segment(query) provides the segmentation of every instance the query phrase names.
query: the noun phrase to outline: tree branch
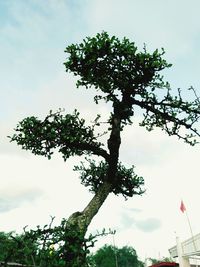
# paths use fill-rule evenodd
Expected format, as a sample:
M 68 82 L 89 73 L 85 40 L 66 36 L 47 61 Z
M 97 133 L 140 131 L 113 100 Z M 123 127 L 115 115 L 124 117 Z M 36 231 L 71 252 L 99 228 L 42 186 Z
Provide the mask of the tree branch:
M 197 129 L 193 127 L 194 123 L 198 120 L 200 116 L 196 116 L 198 114 L 200 115 L 200 112 L 196 111 L 193 118 L 190 113 L 189 115 L 189 116 L 181 119 L 174 115 L 171 115 L 169 111 L 165 111 L 165 105 L 163 108 L 161 103 L 155 102 L 157 103 L 153 103 L 148 101 L 141 101 L 134 99 L 132 99 L 133 106 L 134 105 L 136 105 L 146 110 L 147 114 L 146 116 L 148 116 L 148 112 L 152 112 L 152 116 L 154 116 L 154 118 L 158 118 L 163 121 L 161 125 L 157 125 L 156 122 L 152 122 L 152 126 L 149 120 L 151 119 L 149 118 L 147 125 L 152 127 L 153 125 L 162 127 L 164 130 L 164 125 L 166 132 L 170 135 L 176 135 L 180 138 L 191 144 L 194 144 L 187 138 L 191 138 L 196 136 L 200 136 L 200 134 Z M 179 130 L 182 125 L 185 129 L 192 131 L 191 132 L 193 133 L 190 135 L 186 135 L 184 138 L 180 133 L 179 135 Z M 174 123 L 174 127 L 170 132 L 168 126 L 167 128 L 167 123 L 171 123 L 170 122 Z M 154 106 L 158 105 L 164 109 L 160 110 Z M 186 111 L 182 109 L 183 112 L 189 113 L 189 109 L 187 109 L 187 112 Z M 142 126 L 145 126 L 145 123 L 141 123 Z M 168 106 L 173 108 L 173 104 L 171 105 Z

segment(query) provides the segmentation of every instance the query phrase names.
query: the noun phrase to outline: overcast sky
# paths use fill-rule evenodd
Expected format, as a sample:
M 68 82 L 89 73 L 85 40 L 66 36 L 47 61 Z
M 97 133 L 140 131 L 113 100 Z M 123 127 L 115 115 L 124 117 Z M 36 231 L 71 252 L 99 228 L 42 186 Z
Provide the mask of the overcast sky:
M 65 164 L 58 154 L 51 161 L 22 150 L 14 143 L 9 143 L 7 136 L 12 134 L 17 122 L 27 116 L 34 115 L 42 118 L 51 109 L 55 111 L 64 107 L 68 113 L 75 108 L 80 110 L 82 116 L 89 118 L 91 114 L 108 112 L 108 108 L 102 102 L 97 107 L 92 102 L 92 93 L 83 89 L 76 90 L 73 76 L 65 73 L 64 62 L 66 56 L 64 52 L 66 46 L 72 43 L 80 42 L 84 37 L 94 35 L 98 32 L 105 31 L 120 38 L 126 36 L 140 48 L 146 43 L 148 50 L 164 47 L 166 52 L 165 58 L 174 66 L 163 74 L 174 89 L 181 87 L 183 92 L 192 85 L 200 95 L 200 52 L 200 23 L 199 16 L 200 4 L 199 0 L 69 0 L 0 0 L 0 9 L 0 117 L 0 231 L 22 230 L 25 225 L 32 227 L 48 223 L 51 215 L 56 217 L 57 223 L 62 217 L 67 217 L 73 212 L 83 209 L 92 196 L 79 182 L 78 174 L 73 172 L 73 164 L 80 159 L 69 159 Z M 199 202 L 200 198 L 199 166 L 200 146 L 190 147 L 177 139 L 169 137 L 159 130 L 151 133 L 137 126 L 140 116 L 136 116 L 134 124 L 126 129 L 123 135 L 120 160 L 129 165 L 135 165 L 137 173 L 145 178 L 146 193 L 141 197 L 136 196 L 126 201 L 121 197 L 110 195 L 91 225 L 89 231 L 110 227 L 117 230 L 115 241 L 117 246 L 129 245 L 134 247 L 141 258 L 150 257 L 168 256 L 168 249 L 174 245 L 176 234 L 183 240 L 191 236 L 186 218 L 180 211 L 180 201 L 184 200 L 193 229 L 194 234 L 200 232 Z M 113 244 L 111 236 L 98 240 L 97 247 L 105 243 Z M 185 92 L 186 99 L 190 96 Z

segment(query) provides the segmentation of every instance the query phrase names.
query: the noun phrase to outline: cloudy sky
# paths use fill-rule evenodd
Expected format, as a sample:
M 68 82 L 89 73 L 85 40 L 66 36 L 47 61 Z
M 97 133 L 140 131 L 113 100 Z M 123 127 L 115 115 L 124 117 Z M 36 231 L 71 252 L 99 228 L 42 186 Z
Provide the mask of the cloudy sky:
M 80 183 L 77 174 L 73 172 L 73 164 L 79 162 L 79 158 L 69 159 L 65 164 L 58 154 L 50 162 L 45 158 L 33 155 L 29 152 L 23 151 L 13 143 L 9 143 L 7 136 L 12 134 L 17 122 L 27 116 L 34 115 L 42 118 L 51 109 L 65 108 L 68 113 L 75 108 L 80 110 L 82 116 L 89 119 L 91 114 L 99 113 L 106 114 L 109 109 L 102 103 L 96 107 L 92 102 L 92 93 L 83 89 L 76 90 L 74 76 L 65 73 L 63 62 L 66 56 L 64 50 L 67 45 L 81 41 L 84 37 L 94 35 L 98 32 L 105 31 L 120 38 L 126 36 L 141 48 L 145 42 L 149 50 L 164 47 L 166 52 L 165 58 L 174 65 L 163 74 L 175 89 L 179 87 L 184 91 L 192 85 L 200 95 L 200 56 L 199 52 L 200 40 L 199 0 L 68 0 L 0 0 L 0 8 L 0 131 L 0 231 L 22 230 L 25 225 L 32 227 L 49 222 L 50 215 L 56 216 L 57 223 L 62 217 L 67 217 L 73 212 L 83 209 L 92 196 Z M 141 258 L 150 257 L 168 256 L 168 249 L 174 245 L 176 234 L 183 240 L 191 236 L 186 218 L 179 208 L 181 199 L 184 200 L 193 229 L 194 234 L 200 232 L 200 219 L 198 215 L 200 198 L 199 189 L 199 168 L 200 146 L 190 147 L 175 138 L 171 138 L 158 130 L 149 133 L 136 125 L 140 116 L 136 116 L 134 124 L 126 129 L 122 137 L 121 160 L 128 165 L 135 165 L 137 173 L 145 178 L 146 193 L 141 197 L 136 196 L 126 201 L 121 197 L 110 195 L 91 225 L 89 231 L 93 233 L 96 229 L 109 228 L 116 229 L 115 242 L 117 246 L 129 245 L 134 247 Z M 105 243 L 112 244 L 112 237 L 100 238 L 97 247 Z

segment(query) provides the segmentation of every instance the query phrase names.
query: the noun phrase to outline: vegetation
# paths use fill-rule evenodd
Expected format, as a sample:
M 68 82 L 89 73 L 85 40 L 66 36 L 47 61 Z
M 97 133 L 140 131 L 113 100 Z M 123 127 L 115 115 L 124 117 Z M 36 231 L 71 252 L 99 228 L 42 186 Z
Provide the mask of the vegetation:
M 35 261 L 37 253 L 37 247 L 36 243 L 31 241 L 31 240 L 26 238 L 24 234 L 20 235 L 17 234 L 13 232 L 6 233 L 4 232 L 0 232 L 0 252 L 1 250 L 0 257 L 0 262 L 4 262 L 6 267 L 7 262 L 14 262 L 26 264 L 35 265 Z
M 0 232 L 0 248 L 1 252 L 0 257 L 0 262 L 8 263 L 11 262 L 20 263 L 25 265 L 34 266 L 58 267 L 65 266 L 65 262 L 70 259 L 71 256 L 68 249 L 67 244 L 63 245 L 64 235 L 66 228 L 62 229 L 60 228 L 66 224 L 63 220 L 59 227 L 52 227 L 53 217 L 50 225 L 43 228 L 38 227 L 36 231 L 32 230 L 28 231 L 24 227 L 24 233 L 20 235 L 13 232 L 8 233 Z M 88 266 L 93 267 L 114 267 L 118 266 L 123 267 L 144 267 L 144 265 L 138 258 L 136 251 L 131 246 L 126 246 L 119 248 L 109 245 L 105 245 L 94 253 L 90 254 L 87 258 Z M 90 236 L 84 244 L 87 248 L 87 244 L 92 244 L 93 236 Z M 152 258 L 152 262 L 159 262 Z M 73 238 L 73 234 L 70 228 L 71 235 Z M 49 228 L 52 230 L 50 234 Z M 40 231 L 40 235 L 38 235 L 38 231 Z
M 157 49 L 151 53 L 147 52 L 146 47 L 140 53 L 134 43 L 125 38 L 121 40 L 114 36 L 110 37 L 107 33 L 103 32 L 95 36 L 84 39 L 82 43 L 69 45 L 66 49 L 67 57 L 65 64 L 66 72 L 71 72 L 78 78 L 77 86 L 97 91 L 94 100 L 97 105 L 101 101 L 110 102 L 112 109 L 106 121 L 107 143 L 100 142 L 101 132 L 97 134 L 97 129 L 101 124 L 101 116 L 97 114 L 92 124 L 87 124 L 85 120 L 81 118 L 79 113 L 76 109 L 73 114 L 64 114 L 60 112 L 50 112 L 43 121 L 34 116 L 26 118 L 19 123 L 11 139 L 24 149 L 29 150 L 36 155 L 41 155 L 51 159 L 55 150 L 59 152 L 65 161 L 71 156 L 86 156 L 86 161 L 79 166 L 75 166 L 75 170 L 80 172 L 81 183 L 87 187 L 94 195 L 84 210 L 73 213 L 65 222 L 62 227 L 65 234 L 63 238 L 63 248 L 67 246 L 63 253 L 63 257 L 70 255 L 68 259 L 64 261 L 63 266 L 86 266 L 86 260 L 85 237 L 89 225 L 110 193 L 124 196 L 125 198 L 143 194 L 144 179 L 136 174 L 133 166 L 127 167 L 119 161 L 119 151 L 121 143 L 121 134 L 127 125 L 133 125 L 132 119 L 139 107 L 142 111 L 144 116 L 139 125 L 151 132 L 155 127 L 159 127 L 170 136 L 176 136 L 191 145 L 196 145 L 199 134 L 196 124 L 200 114 L 200 104 L 193 88 L 189 91 L 194 94 L 194 100 L 190 102 L 183 99 L 180 89 L 174 96 L 169 83 L 164 81 L 160 72 L 172 66 L 163 59 L 164 51 L 159 52 Z
M 78 253 L 74 248 L 77 247 L 77 240 L 79 240 L 81 247 L 79 252 L 79 257 L 87 258 L 85 257 L 89 252 L 89 248 L 93 246 L 95 242 L 97 237 L 103 235 L 111 234 L 115 233 L 111 231 L 105 232 L 105 230 L 98 232 L 95 236 L 90 234 L 88 238 L 81 237 L 77 235 L 76 229 L 72 229 L 71 225 L 69 229 L 64 218 L 59 226 L 53 226 L 54 217 L 52 217 L 50 224 L 43 227 L 38 226 L 36 230 L 29 230 L 25 226 L 23 234 L 17 234 L 13 232 L 8 233 L 0 232 L 0 248 L 1 252 L 0 257 L 0 262 L 4 262 L 5 266 L 9 262 L 13 262 L 22 264 L 30 266 L 45 267 L 59 267 L 70 266 L 71 260 L 74 256 L 74 253 Z
M 103 247 L 98 250 L 97 251 L 97 252 L 89 256 L 90 267 L 114 267 L 118 266 L 123 267 L 144 267 L 144 264 L 139 260 L 136 252 L 135 249 L 129 246 L 125 246 L 121 248 L 119 248 L 109 245 L 104 245 Z

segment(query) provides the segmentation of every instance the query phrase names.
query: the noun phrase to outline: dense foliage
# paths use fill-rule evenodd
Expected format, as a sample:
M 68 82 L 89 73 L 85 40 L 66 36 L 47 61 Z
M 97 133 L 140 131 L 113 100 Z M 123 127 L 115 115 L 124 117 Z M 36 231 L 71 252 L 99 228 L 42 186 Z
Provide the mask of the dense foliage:
M 137 194 L 141 194 L 145 191 L 142 188 L 143 184 L 144 186 L 144 181 L 143 177 L 139 177 L 134 171 L 134 166 L 130 167 L 132 168 L 127 168 L 120 163 L 119 162 L 117 169 L 116 178 L 116 182 L 115 184 L 113 180 L 113 187 L 112 192 L 117 195 L 122 194 L 125 198 L 130 197 Z M 102 161 L 98 164 L 93 160 L 89 159 L 87 159 L 89 166 L 85 167 L 84 163 L 82 161 L 80 166 L 75 166 L 73 170 L 81 172 L 80 178 L 84 186 L 89 186 L 91 192 L 97 192 L 100 185 L 105 181 L 109 166 L 108 164 Z
M 73 257 L 73 249 L 71 246 L 71 242 L 75 242 L 78 240 L 83 243 L 84 250 L 78 252 L 88 255 L 88 248 L 94 246 L 95 238 L 100 235 L 112 234 L 115 233 L 110 231 L 106 234 L 105 230 L 95 236 L 90 235 L 87 239 L 78 238 L 76 231 L 69 230 L 66 226 L 66 220 L 63 219 L 60 225 L 52 228 L 53 217 L 51 223 L 42 228 L 38 226 L 37 230 L 28 230 L 24 227 L 24 233 L 20 235 L 13 232 L 8 233 L 0 232 L 0 262 L 8 263 L 9 262 L 17 263 L 34 266 L 54 267 L 73 266 L 71 260 Z M 116 263 L 121 267 L 144 267 L 143 263 L 138 258 L 136 251 L 132 247 L 126 246 L 119 248 L 109 245 L 105 245 L 95 253 L 91 254 L 87 257 L 87 264 L 91 267 L 116 267 Z
M 97 92 L 94 98 L 95 103 L 99 104 L 100 99 L 111 103 L 112 110 L 106 122 L 107 141 L 103 143 L 98 140 L 102 133 L 96 134 L 97 128 L 101 123 L 101 116 L 97 114 L 93 124 L 88 125 L 80 116 L 79 112 L 75 110 L 73 114 L 64 114 L 60 111 L 55 113 L 51 111 L 43 121 L 33 116 L 24 119 L 17 125 L 15 134 L 10 138 L 24 149 L 29 150 L 36 155 L 41 155 L 51 159 L 54 151 L 58 151 L 66 161 L 71 156 L 98 156 L 100 160 L 91 159 L 79 166 L 75 166 L 75 170 L 79 170 L 82 184 L 89 187 L 90 191 L 95 194 L 83 211 L 73 213 L 67 220 L 67 226 L 68 232 L 73 234 L 74 230 L 83 241 L 71 239 L 70 235 L 64 238 L 64 244 L 69 241 L 68 250 L 73 249 L 70 266 L 85 266 L 85 256 L 79 256 L 83 248 L 85 236 L 89 225 L 110 193 L 121 194 L 126 198 L 135 195 L 141 195 L 144 191 L 144 180 L 134 172 L 134 167 L 125 167 L 124 163 L 119 161 L 119 154 L 121 143 L 121 133 L 127 124 L 133 125 L 132 118 L 138 109 L 143 111 L 143 117 L 139 124 L 151 132 L 156 126 L 160 128 L 170 136 L 174 135 L 191 145 L 195 145 L 200 134 L 197 125 L 200 114 L 200 102 L 193 88 L 188 89 L 194 94 L 194 101 L 184 101 L 180 88 L 174 96 L 169 83 L 164 81 L 160 72 L 166 68 L 172 67 L 164 58 L 164 49 L 159 52 L 158 48 L 150 54 L 145 47 L 140 53 L 135 44 L 126 38 L 120 40 L 114 36 L 110 37 L 105 31 L 93 37 L 85 38 L 82 43 L 69 45 L 66 49 L 67 57 L 65 64 L 66 72 L 72 72 L 77 78 L 77 87 L 91 88 Z M 66 261 L 64 266 L 68 266 Z
M 43 227 L 39 226 L 34 230 L 30 230 L 25 227 L 23 234 L 17 234 L 13 232 L 8 233 L 0 232 L 0 261 L 5 263 L 12 262 L 23 264 L 30 266 L 45 267 L 73 267 L 88 266 L 86 258 L 91 247 L 93 247 L 96 241 L 97 237 L 115 233 L 110 230 L 106 232 L 104 228 L 101 232 L 98 232 L 94 235 L 90 235 L 86 238 L 79 232 L 75 226 L 73 227 L 67 223 L 66 219 L 63 219 L 59 226 L 53 226 L 54 217 L 52 217 L 50 224 Z M 78 253 L 78 258 L 76 262 L 74 260 L 75 255 L 77 256 Z
M 38 249 L 36 244 L 33 240 L 29 239 L 26 238 L 25 234 L 21 234 L 21 235 L 17 234 L 14 232 L 7 233 L 3 232 L 0 232 L 0 262 L 4 262 L 6 267 L 6 263 L 11 262 L 21 263 L 26 264 L 34 265 L 37 252 Z
M 67 70 L 72 72 L 80 77 L 76 86 L 84 86 L 87 88 L 95 87 L 100 92 L 104 94 L 96 95 L 95 100 L 104 99 L 113 103 L 113 106 L 121 119 L 127 121 L 134 115 L 134 106 L 139 106 L 144 112 L 144 118 L 140 125 L 146 127 L 150 132 L 155 127 L 159 127 L 170 135 L 176 135 L 192 145 L 196 143 L 195 137 L 199 135 L 198 131 L 195 126 L 198 121 L 200 112 L 199 111 L 200 104 L 199 100 L 194 91 L 195 101 L 184 101 L 179 88 L 177 93 L 174 97 L 169 83 L 163 81 L 163 76 L 159 73 L 164 69 L 172 66 L 163 59 L 164 51 L 159 52 L 157 48 L 153 53 L 148 53 L 145 46 L 143 52 L 138 52 L 136 45 L 125 38 L 121 41 L 114 36 L 110 37 L 105 31 L 95 37 L 89 37 L 80 44 L 73 44 L 67 47 L 66 51 L 69 55 L 67 62 L 65 64 Z M 189 129 L 188 133 L 180 130 L 184 128 Z M 195 91 L 191 86 L 188 90 Z
M 121 248 L 118 248 L 114 246 L 110 245 L 104 245 L 102 248 L 98 249 L 96 253 L 92 254 L 89 258 L 90 264 L 91 267 L 117 267 L 115 266 L 124 267 L 142 267 L 145 265 L 138 258 L 137 254 L 134 248 L 133 248 L 129 246 L 125 246 Z

